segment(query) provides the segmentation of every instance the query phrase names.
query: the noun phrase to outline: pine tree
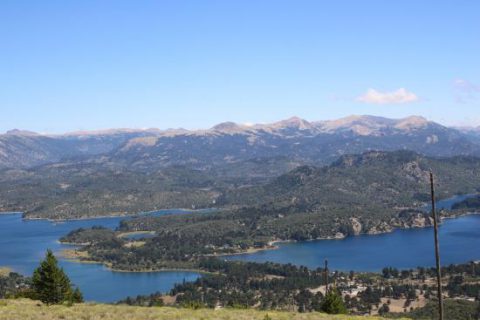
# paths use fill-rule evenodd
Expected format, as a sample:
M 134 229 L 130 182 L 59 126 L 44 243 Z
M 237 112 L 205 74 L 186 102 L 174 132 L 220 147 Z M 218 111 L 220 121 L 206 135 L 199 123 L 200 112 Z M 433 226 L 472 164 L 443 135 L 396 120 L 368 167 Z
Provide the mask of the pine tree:
M 329 314 L 346 314 L 347 310 L 345 306 L 342 298 L 340 294 L 335 290 L 329 290 L 329 291 L 325 296 L 322 303 L 321 308 L 322 311 Z
M 65 302 L 81 302 L 83 298 L 80 291 L 78 288 L 73 292 L 70 281 L 67 275 L 64 273 L 63 269 L 58 266 L 58 262 L 51 250 L 47 250 L 45 258 L 40 264 L 40 266 L 34 271 L 32 279 L 32 285 L 36 298 L 37 298 L 48 305 L 53 304 L 57 304 Z
M 72 294 L 71 301 L 74 303 L 80 303 L 84 302 L 83 298 L 83 294 L 81 292 L 78 287 L 76 287 Z
M 379 315 L 381 315 L 381 316 L 389 312 L 390 310 L 388 305 L 387 304 L 383 304 L 382 307 L 380 307 L 378 311 Z

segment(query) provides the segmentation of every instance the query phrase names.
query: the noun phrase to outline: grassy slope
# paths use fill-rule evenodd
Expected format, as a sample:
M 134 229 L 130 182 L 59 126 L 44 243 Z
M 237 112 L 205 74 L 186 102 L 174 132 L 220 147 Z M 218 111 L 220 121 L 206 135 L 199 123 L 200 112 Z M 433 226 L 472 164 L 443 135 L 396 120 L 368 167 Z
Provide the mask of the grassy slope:
M 288 319 L 303 320 L 322 320 L 333 319 L 331 320 L 380 319 L 373 317 L 337 316 L 333 316 L 317 313 L 294 313 L 284 312 L 247 310 L 227 309 L 218 310 L 206 309 L 194 310 L 166 307 L 156 308 L 104 305 L 100 304 L 94 305 L 84 304 L 76 305 L 72 307 L 58 306 L 47 307 L 38 302 L 34 301 L 21 299 L 22 300 L 0 300 L 0 320 L 15 320 L 19 319 L 26 320 L 43 320 L 70 319 L 68 320 L 85 319 L 93 320 L 100 319 L 105 320 L 122 319 L 137 320 L 141 319 L 172 320 L 223 319 L 246 320 L 263 319 L 267 313 L 272 320 L 284 320 Z
M 4 267 L 0 267 L 0 277 L 4 276 L 8 276 L 8 274 L 12 271 L 8 268 Z

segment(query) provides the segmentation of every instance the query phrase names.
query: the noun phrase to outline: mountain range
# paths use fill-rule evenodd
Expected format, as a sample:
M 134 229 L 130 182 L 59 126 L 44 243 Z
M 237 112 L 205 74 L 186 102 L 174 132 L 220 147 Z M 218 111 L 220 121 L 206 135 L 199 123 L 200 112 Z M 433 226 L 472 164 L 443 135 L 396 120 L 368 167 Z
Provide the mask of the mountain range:
M 170 129 L 166 130 L 152 129 L 143 130 L 129 129 L 116 129 L 101 131 L 76 132 L 59 135 L 45 135 L 27 131 L 13 130 L 0 136 L 0 169 L 23 169 L 60 162 L 79 163 L 99 163 L 110 166 L 127 167 L 133 170 L 150 171 L 174 165 L 183 165 L 202 170 L 257 159 L 287 158 L 296 165 L 311 164 L 318 165 L 327 164 L 344 154 L 360 153 L 370 150 L 382 150 L 389 151 L 407 149 L 430 156 L 445 157 L 460 155 L 480 155 L 480 137 L 478 130 L 447 127 L 418 116 L 413 116 L 401 119 L 391 119 L 373 116 L 351 116 L 342 119 L 310 122 L 296 117 L 269 124 L 244 125 L 231 122 L 222 123 L 206 130 Z

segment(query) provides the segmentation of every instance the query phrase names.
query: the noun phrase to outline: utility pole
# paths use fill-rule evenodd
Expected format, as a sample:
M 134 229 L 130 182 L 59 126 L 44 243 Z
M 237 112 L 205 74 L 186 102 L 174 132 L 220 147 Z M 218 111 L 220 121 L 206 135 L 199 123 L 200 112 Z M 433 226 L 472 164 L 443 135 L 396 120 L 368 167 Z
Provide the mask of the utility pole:
M 325 259 L 324 275 L 325 287 L 325 296 L 328 292 L 328 261 L 329 260 Z
M 437 289 L 439 313 L 439 320 L 443 320 L 443 303 L 442 290 L 441 277 L 440 256 L 439 252 L 438 229 L 438 225 L 437 216 L 435 208 L 435 201 L 434 180 L 432 171 L 430 171 L 431 198 L 432 206 L 432 215 L 434 223 L 434 233 L 435 255 L 436 260 L 437 282 Z

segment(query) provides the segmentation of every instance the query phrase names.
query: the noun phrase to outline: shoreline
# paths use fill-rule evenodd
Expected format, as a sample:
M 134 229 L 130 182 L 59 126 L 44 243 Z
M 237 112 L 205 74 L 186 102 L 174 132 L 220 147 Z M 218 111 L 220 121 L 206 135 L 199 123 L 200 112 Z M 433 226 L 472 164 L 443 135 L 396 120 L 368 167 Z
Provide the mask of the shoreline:
M 292 240 L 274 239 L 268 242 L 266 246 L 262 247 L 251 247 L 241 251 L 233 253 L 223 253 L 206 255 L 204 256 L 225 257 L 252 254 L 263 251 L 280 249 L 280 244 L 305 242 L 325 240 L 342 240 L 349 237 L 362 236 L 379 235 L 391 233 L 400 230 L 427 228 L 433 227 L 430 225 L 423 225 L 421 226 L 390 226 L 391 230 L 384 230 L 371 233 L 366 232 L 356 235 L 340 234 L 312 239 L 302 240 Z M 61 255 L 63 259 L 78 263 L 86 263 L 101 264 L 111 271 L 116 272 L 152 272 L 175 271 L 182 271 L 202 273 L 209 273 L 207 272 L 193 268 L 167 268 L 153 269 L 135 270 L 115 269 L 106 262 L 84 259 L 88 257 L 75 255 L 68 256 L 64 255 L 64 251 L 68 250 L 73 251 L 77 249 L 63 249 Z M 36 217 L 32 218 L 21 218 L 24 220 L 46 220 L 52 222 L 62 222 L 108 218 L 147 216 L 161 211 L 178 210 L 187 213 L 192 213 L 213 210 L 217 208 L 192 209 L 176 208 L 174 209 L 164 209 L 139 213 L 131 215 L 129 214 L 120 214 L 104 216 L 86 217 L 70 219 L 56 219 L 40 218 Z M 443 209 L 437 210 L 440 217 L 440 225 L 447 219 L 454 219 L 471 215 L 480 215 L 480 210 L 473 208 L 463 208 L 454 210 Z M 151 231 L 132 231 L 130 232 L 123 232 L 118 234 L 119 238 L 131 234 L 151 234 L 155 232 Z M 57 242 L 63 245 L 80 247 L 88 244 L 69 243 L 57 240 Z M 0 215 L 13 215 L 22 214 L 22 212 L 0 212 Z M 175 212 L 170 213 L 166 212 L 165 215 L 175 215 Z M 437 204 L 439 201 L 451 199 L 451 197 L 440 200 L 437 200 Z M 465 194 L 468 196 L 474 196 L 479 194 Z
M 234 256 L 254 253 L 262 251 L 272 250 L 276 250 L 280 248 L 277 244 L 293 243 L 310 242 L 314 241 L 335 240 L 343 240 L 349 237 L 366 236 L 371 236 L 382 235 L 392 233 L 398 230 L 419 229 L 430 228 L 434 227 L 431 225 L 427 225 L 423 226 L 413 226 L 408 228 L 394 227 L 390 230 L 381 232 L 373 233 L 361 233 L 357 235 L 345 235 L 341 237 L 337 236 L 325 237 L 318 237 L 320 238 L 301 240 L 301 241 L 290 239 L 286 240 L 278 239 L 269 241 L 267 247 L 247 249 L 245 252 L 234 253 L 211 255 L 220 257 L 223 256 Z M 480 211 L 474 211 L 468 212 L 455 214 L 447 216 L 440 216 L 440 221 L 439 225 L 441 225 L 443 220 L 450 219 L 454 219 L 466 216 L 473 215 L 480 215 Z
M 64 249 L 59 252 L 59 256 L 64 260 L 76 263 L 85 264 L 97 264 L 103 266 L 112 272 L 127 273 L 149 273 L 172 272 L 192 272 L 202 274 L 211 274 L 213 273 L 204 270 L 192 268 L 176 268 L 172 267 L 168 268 L 153 269 L 133 270 L 129 270 L 119 269 L 113 268 L 111 264 L 106 262 L 102 262 L 93 260 L 82 260 L 81 257 L 88 258 L 88 253 L 85 255 L 78 254 L 78 251 L 75 249 Z
M 267 246 L 259 248 L 254 247 L 248 248 L 246 250 L 236 253 L 220 253 L 205 255 L 207 257 L 224 257 L 241 255 L 248 254 L 252 254 L 258 252 L 270 250 L 276 250 L 280 247 L 273 244 L 279 242 L 284 242 L 280 240 L 276 240 L 274 241 L 269 241 Z
M 187 209 L 189 208 L 168 208 L 166 209 L 162 209 L 150 211 L 135 213 L 120 213 L 104 214 L 96 216 L 86 216 L 67 218 L 62 218 L 54 219 L 56 218 L 32 217 L 24 217 L 24 212 L 20 211 L 11 211 L 13 212 L 3 211 L 5 212 L 0 211 L 0 215 L 12 215 L 21 214 L 23 220 L 27 221 L 44 220 L 50 222 L 63 223 L 61 222 L 77 221 L 90 220 L 110 218 L 120 218 L 135 217 L 146 216 L 157 213 L 157 212 L 166 211 L 178 210 L 187 213 L 195 213 L 212 210 L 217 210 L 217 208 Z M 165 213 L 165 216 L 178 214 L 182 213 Z
M 398 230 L 416 229 L 431 228 L 431 225 L 418 227 L 402 228 L 395 227 L 388 231 L 380 232 L 372 234 L 364 233 L 357 235 L 346 235 L 342 237 L 335 236 L 329 237 L 324 237 L 299 241 L 297 240 L 289 240 L 275 239 L 268 242 L 267 246 L 259 248 L 249 248 L 246 250 L 236 253 L 214 254 L 204 256 L 206 257 L 223 257 L 236 256 L 248 254 L 252 254 L 263 251 L 281 249 L 277 244 L 288 243 L 293 243 L 317 241 L 330 240 L 343 240 L 349 237 L 364 236 L 372 236 L 386 234 L 394 232 Z M 100 264 L 104 266 L 112 272 L 127 272 L 140 273 L 144 272 L 149 273 L 159 272 L 178 271 L 193 272 L 203 274 L 210 274 L 212 273 L 198 269 L 184 268 L 163 268 L 159 269 L 131 270 L 117 269 L 113 268 L 106 262 L 83 260 L 79 259 L 79 257 L 65 257 L 62 253 L 62 257 L 72 262 L 81 263 Z M 453 219 L 471 215 L 480 215 L 480 211 L 473 211 L 471 212 L 467 212 L 454 214 L 447 216 L 440 216 L 440 226 L 443 219 Z M 82 246 L 81 244 L 67 243 L 59 242 L 62 244 L 76 246 Z M 76 249 L 65 249 L 61 251 L 71 251 Z

